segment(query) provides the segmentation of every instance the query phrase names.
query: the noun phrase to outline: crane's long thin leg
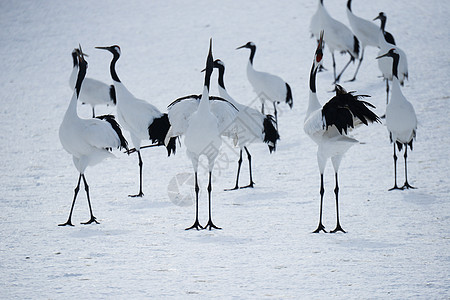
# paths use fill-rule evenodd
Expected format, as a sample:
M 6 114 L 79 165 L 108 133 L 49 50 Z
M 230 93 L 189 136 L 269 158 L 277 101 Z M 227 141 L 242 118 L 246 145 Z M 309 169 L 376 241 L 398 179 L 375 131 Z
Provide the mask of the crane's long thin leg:
M 336 66 L 334 53 L 332 53 L 333 68 L 334 76 L 334 84 L 338 82 L 338 80 L 336 76 Z
M 407 170 L 407 149 L 408 145 L 406 143 L 405 146 L 405 152 L 404 156 L 405 166 L 405 182 L 402 188 L 403 189 L 414 189 L 416 188 L 412 186 L 408 183 Z
M 350 59 L 339 74 L 336 79 L 336 82 L 335 83 L 339 82 L 341 76 L 344 72 L 350 63 L 351 62 L 355 59 L 351 56 L 350 55 Z
M 393 157 L 394 161 L 394 187 L 390 189 L 389 190 L 389 191 L 399 189 L 399 190 L 402 189 L 397 186 L 397 169 L 396 165 L 397 161 L 396 148 L 396 142 L 394 142 L 394 153 Z
M 338 174 L 336 171 L 335 176 L 336 183 L 335 181 L 335 187 L 334 191 L 336 200 L 336 207 L 337 223 L 336 228 L 333 230 L 329 232 L 331 233 L 335 233 L 339 231 L 346 233 L 342 228 L 340 224 L 339 217 L 339 212 L 338 195 L 339 191 L 338 180 Z
M 81 176 L 83 179 L 84 184 L 87 197 L 90 214 L 90 220 L 86 222 L 80 224 L 90 224 L 94 222 L 97 224 L 99 224 L 99 223 L 94 216 L 92 210 L 91 201 L 90 203 L 89 187 L 85 178 L 84 174 L 81 175 Z
M 92 118 L 95 118 L 95 110 L 93 106 L 92 109 Z
M 137 151 L 138 155 L 139 162 L 140 174 L 140 184 L 139 193 L 135 195 L 129 195 L 129 197 L 141 197 L 145 194 L 142 191 L 142 184 L 143 180 L 142 175 L 143 171 L 143 163 L 140 152 L 139 150 Z
M 364 53 L 365 48 L 362 49 L 361 57 L 360 57 L 358 65 L 354 75 L 352 79 L 351 79 L 346 82 L 352 82 L 356 80 L 356 77 L 362 62 L 363 61 Z
M 185 229 L 186 230 L 194 229 L 194 228 L 198 230 L 203 229 L 204 229 L 200 224 L 198 218 L 198 203 L 199 189 L 197 172 L 195 172 L 195 184 L 196 202 L 196 218 L 194 223 L 192 226 Z
M 213 223 L 212 218 L 211 198 L 212 186 L 211 181 L 212 173 L 210 170 L 209 175 L 209 182 L 207 190 L 208 190 L 209 211 L 209 220 L 206 226 L 205 225 L 205 229 L 207 229 L 211 230 L 212 228 L 217 229 L 223 229 L 219 227 L 218 227 Z
M 235 190 L 239 189 L 238 183 L 239 181 L 239 177 L 242 161 L 242 149 L 240 149 L 240 156 L 238 162 L 238 167 L 236 181 L 235 187 L 230 189 L 225 189 L 225 191 Z
M 244 147 L 245 151 L 246 151 L 249 164 L 249 173 L 250 181 L 249 185 L 241 187 L 241 189 L 246 188 L 253 188 L 255 183 L 253 182 L 252 175 L 252 168 L 251 159 L 251 155 L 247 148 L 248 147 Z M 241 151 L 242 153 L 242 150 Z
M 276 102 L 273 102 L 274 112 L 276 124 L 276 129 L 278 133 L 278 117 L 277 117 L 278 115 L 276 106 Z
M 319 224 L 317 228 L 313 233 L 319 233 L 320 231 L 324 231 L 326 234 L 325 228 L 322 223 L 322 209 L 323 205 L 324 187 L 323 174 L 321 174 L 321 184 L 320 193 L 321 197 L 320 204 L 320 211 Z
M 264 116 L 264 100 L 262 100 L 261 112 Z
M 74 193 L 74 197 L 72 203 L 71 208 L 68 219 L 65 223 L 61 224 L 58 224 L 58 226 L 65 226 L 69 225 L 70 226 L 74 226 L 71 221 L 72 214 L 74 206 L 79 190 L 81 178 L 81 172 L 78 179 L 78 182 L 76 188 L 75 186 Z
M 386 80 L 386 104 L 390 103 L 389 102 L 389 89 L 390 91 L 389 85 L 389 81 L 386 77 L 385 82 Z

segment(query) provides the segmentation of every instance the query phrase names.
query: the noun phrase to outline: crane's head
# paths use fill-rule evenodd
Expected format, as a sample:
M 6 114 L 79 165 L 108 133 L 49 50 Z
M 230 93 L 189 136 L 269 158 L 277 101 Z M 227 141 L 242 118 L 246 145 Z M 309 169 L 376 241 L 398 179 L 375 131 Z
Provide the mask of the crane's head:
M 373 19 L 373 21 L 378 20 L 378 19 L 382 21 L 386 21 L 386 14 L 385 16 L 384 12 L 380 12 L 378 16 L 377 17 Z
M 378 59 L 385 57 L 390 57 L 395 58 L 395 57 L 399 58 L 399 55 L 396 49 L 394 48 L 391 49 L 386 53 L 375 58 Z
M 256 45 L 252 42 L 249 42 L 237 48 L 236 47 L 236 51 L 238 49 L 246 48 L 251 49 L 256 49 Z
M 106 50 L 110 52 L 114 55 L 116 55 L 120 57 L 121 53 L 121 50 L 119 46 L 117 45 L 112 45 L 114 46 L 104 47 L 96 47 L 94 48 L 99 49 Z
M 319 39 L 317 48 L 315 52 L 314 61 L 314 68 L 316 69 L 321 65 L 323 56 L 323 39 L 324 31 L 321 31 L 320 33 L 320 37 Z

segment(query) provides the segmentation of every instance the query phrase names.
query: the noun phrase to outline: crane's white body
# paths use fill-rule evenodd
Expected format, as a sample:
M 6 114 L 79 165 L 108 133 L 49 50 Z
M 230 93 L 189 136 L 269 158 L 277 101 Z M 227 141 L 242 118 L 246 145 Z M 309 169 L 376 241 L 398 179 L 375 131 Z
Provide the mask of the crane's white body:
M 168 107 L 168 115 L 171 127 L 166 137 L 166 142 L 170 137 L 180 136 L 184 136 L 184 142 L 187 148 L 189 158 L 191 158 L 196 155 L 206 155 L 210 161 L 214 161 L 221 144 L 216 137 L 227 136 L 236 139 L 236 131 L 235 120 L 238 113 L 237 109 L 229 103 L 224 101 L 210 99 L 207 88 L 205 87 L 201 97 L 192 96 L 176 103 Z
M 402 144 L 409 144 L 414 137 L 415 139 L 415 133 L 417 129 L 417 119 L 414 108 L 410 102 L 405 98 L 401 90 L 399 80 L 394 76 L 392 84 L 391 94 L 391 98 L 386 108 L 386 125 L 393 142 L 398 142 Z
M 278 76 L 265 72 L 258 71 L 254 69 L 253 65 L 249 59 L 246 70 L 248 79 L 252 86 L 254 91 L 260 99 L 264 106 L 265 101 L 267 100 L 273 103 L 284 102 L 286 98 L 287 92 L 286 84 L 284 80 Z
M 122 127 L 129 132 L 134 147 L 138 150 L 140 150 L 141 142 L 143 140 L 149 140 L 149 133 L 148 128 L 155 118 L 160 118 L 163 114 L 153 105 L 144 100 L 138 99 L 120 82 L 114 81 L 115 91 L 116 89 L 117 107 L 117 118 Z
M 264 138 L 263 133 L 264 129 L 263 124 L 265 116 L 259 111 L 255 109 L 245 105 L 243 105 L 234 100 L 225 89 L 219 86 L 219 93 L 221 97 L 227 100 L 235 106 L 239 111 L 235 119 L 236 129 L 237 143 L 240 149 L 245 147 L 254 142 L 263 142 Z
M 346 135 L 341 134 L 334 125 L 327 128 L 325 120 L 322 114 L 322 106 L 319 102 L 316 93 L 313 93 L 310 89 L 309 94 L 309 103 L 307 112 L 304 123 L 304 131 L 318 146 L 317 157 L 320 173 L 323 174 L 325 169 L 326 163 L 330 157 L 332 160 L 333 166 L 336 172 L 338 171 L 340 162 L 343 156 L 348 150 L 348 149 L 359 141 Z
M 117 134 L 108 122 L 98 119 L 82 119 L 77 116 L 77 101 L 76 92 L 74 91 L 71 101 L 59 129 L 59 138 L 64 149 L 73 156 L 73 162 L 78 171 L 83 174 L 87 166 L 94 165 L 100 162 L 107 157 L 115 157 L 107 149 L 120 147 L 120 140 Z

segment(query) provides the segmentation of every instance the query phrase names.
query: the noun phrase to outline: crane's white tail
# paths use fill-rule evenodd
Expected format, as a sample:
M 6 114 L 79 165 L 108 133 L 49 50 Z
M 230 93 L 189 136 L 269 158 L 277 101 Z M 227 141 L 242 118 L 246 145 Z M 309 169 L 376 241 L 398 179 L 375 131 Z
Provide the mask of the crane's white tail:
M 104 115 L 100 116 L 97 116 L 98 119 L 103 120 L 109 123 L 113 129 L 117 134 L 119 138 L 120 142 L 119 150 L 120 149 L 126 149 L 128 152 L 128 143 L 124 136 L 123 135 L 120 126 L 115 119 L 116 118 L 112 115 Z
M 278 139 L 279 141 L 280 137 L 278 132 L 276 129 L 276 122 L 273 116 L 271 115 L 266 115 L 263 122 L 263 131 L 264 137 L 263 141 L 268 144 L 269 149 L 270 153 L 271 153 L 276 150 L 276 144 Z
M 164 141 L 170 127 L 170 124 L 167 113 L 158 118 L 155 118 L 148 128 L 149 136 L 152 143 L 156 143 L 159 145 L 165 145 Z M 172 153 L 175 154 L 176 150 L 176 137 L 172 137 L 169 141 L 166 146 L 167 151 L 169 157 Z
M 336 96 L 334 97 L 325 104 L 322 109 L 322 117 L 324 118 L 326 127 L 335 125 L 341 135 L 343 130 L 346 135 L 349 128 L 354 128 L 354 118 L 356 118 L 366 125 L 369 123 L 377 122 L 381 123 L 380 118 L 367 107 L 376 108 L 371 103 L 359 100 L 360 98 L 371 97 L 367 95 L 353 95 L 354 91 L 348 92 L 340 86 L 336 84 Z
M 291 90 L 290 86 L 286 83 L 286 87 L 287 91 L 286 96 L 286 102 L 290 107 L 292 110 L 293 104 L 293 99 Z
M 109 93 L 111 100 L 115 106 L 116 104 L 117 106 L 116 94 L 114 85 L 110 85 Z

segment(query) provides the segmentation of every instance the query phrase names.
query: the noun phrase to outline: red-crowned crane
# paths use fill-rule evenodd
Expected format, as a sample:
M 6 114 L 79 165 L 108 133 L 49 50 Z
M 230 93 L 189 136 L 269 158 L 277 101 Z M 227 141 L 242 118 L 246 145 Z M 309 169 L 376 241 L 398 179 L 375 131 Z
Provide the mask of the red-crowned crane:
M 334 233 L 338 231 L 345 232 L 341 227 L 339 219 L 338 196 L 339 191 L 338 180 L 338 171 L 343 156 L 350 147 L 359 141 L 348 136 L 347 131 L 352 128 L 363 123 L 367 126 L 369 122 L 379 122 L 378 116 L 371 111 L 368 107 L 375 107 L 369 103 L 357 99 L 367 96 L 363 95 L 353 95 L 353 92 L 347 92 L 340 86 L 336 84 L 336 95 L 323 106 L 319 103 L 316 92 L 316 74 L 323 57 L 322 48 L 322 33 L 315 54 L 313 64 L 311 70 L 309 83 L 310 87 L 309 96 L 309 102 L 304 124 L 304 132 L 318 145 L 317 158 L 321 178 L 320 197 L 320 211 L 319 224 L 314 233 L 322 231 L 326 232 L 322 222 L 322 209 L 324 190 L 324 184 L 323 175 L 328 158 L 332 158 L 331 159 L 335 173 L 335 191 L 337 223 L 336 228 L 330 232 Z
M 80 119 L 77 113 L 77 102 L 87 70 L 87 63 L 84 59 L 81 50 L 78 55 L 79 65 L 76 82 L 71 100 L 59 129 L 59 138 L 64 149 L 73 156 L 73 162 L 79 173 L 78 183 L 74 191 L 74 195 L 69 216 L 67 221 L 59 226 L 73 226 L 71 219 L 74 206 L 80 188 L 81 178 L 83 181 L 89 206 L 90 216 L 90 220 L 81 224 L 99 223 L 93 215 L 89 192 L 89 187 L 85 177 L 85 171 L 87 167 L 100 163 L 103 159 L 115 156 L 109 152 L 114 148 L 123 148 L 128 149 L 127 142 L 123 136 L 120 128 L 112 115 L 106 115 L 91 119 Z
M 212 53 L 212 38 L 211 40 L 206 63 L 203 92 L 202 95 L 191 95 L 177 99 L 168 106 L 168 114 L 171 125 L 171 127 L 166 137 L 166 141 L 177 136 L 184 135 L 184 143 L 186 147 L 186 152 L 192 163 L 194 171 L 195 181 L 196 205 L 196 212 L 194 224 L 185 230 L 196 229 L 222 229 L 213 223 L 212 216 L 211 196 L 212 192 L 212 172 L 222 144 L 222 135 L 235 135 L 234 130 L 234 121 L 239 110 L 227 100 L 222 98 L 209 96 L 210 81 L 214 65 L 214 61 Z M 198 174 L 199 156 L 206 156 L 208 163 L 209 181 L 207 189 L 208 193 L 209 211 L 209 220 L 205 227 L 200 225 L 198 214 L 198 199 L 199 195 Z
M 265 72 L 255 70 L 253 66 L 253 61 L 256 50 L 256 45 L 252 42 L 248 42 L 248 43 L 237 48 L 238 49 L 246 48 L 251 50 L 247 66 L 247 77 L 255 92 L 262 102 L 262 109 L 261 111 L 264 115 L 264 106 L 266 100 L 271 101 L 273 105 L 276 124 L 278 131 L 278 115 L 276 105 L 281 102 L 286 102 L 292 110 L 293 104 L 292 92 L 288 83 L 278 76 Z
M 408 183 L 407 168 L 407 150 L 409 145 L 411 151 L 413 148 L 413 141 L 416 137 L 417 123 L 417 119 L 413 105 L 406 99 L 401 90 L 400 83 L 398 77 L 398 69 L 399 61 L 401 58 L 397 49 L 393 48 L 386 53 L 376 58 L 379 59 L 383 57 L 393 58 L 392 71 L 393 76 L 392 85 L 391 98 L 386 108 L 386 125 L 389 132 L 391 142 L 394 146 L 394 179 L 395 177 L 394 187 L 389 190 L 414 188 Z M 405 151 L 404 155 L 405 169 L 405 184 L 401 187 L 397 187 L 397 171 L 396 164 L 397 160 L 396 151 L 396 145 L 399 151 L 401 151 L 404 145 Z
M 116 64 L 121 54 L 121 48 L 117 45 L 106 47 L 95 47 L 98 49 L 106 50 L 112 53 L 113 57 L 110 66 L 110 71 L 116 93 L 117 105 L 117 117 L 120 125 L 130 133 L 130 137 L 138 155 L 139 165 L 139 173 L 140 178 L 139 187 L 139 193 L 135 195 L 128 195 L 131 197 L 142 197 L 144 194 L 142 190 L 142 181 L 143 183 L 142 173 L 143 163 L 140 151 L 142 140 L 150 140 L 158 145 L 164 145 L 164 139 L 170 127 L 169 120 L 167 114 L 161 112 L 153 105 L 144 100 L 136 98 L 125 86 L 121 81 L 118 76 L 115 69 Z M 166 146 L 168 154 L 175 153 L 176 149 L 175 137 Z

